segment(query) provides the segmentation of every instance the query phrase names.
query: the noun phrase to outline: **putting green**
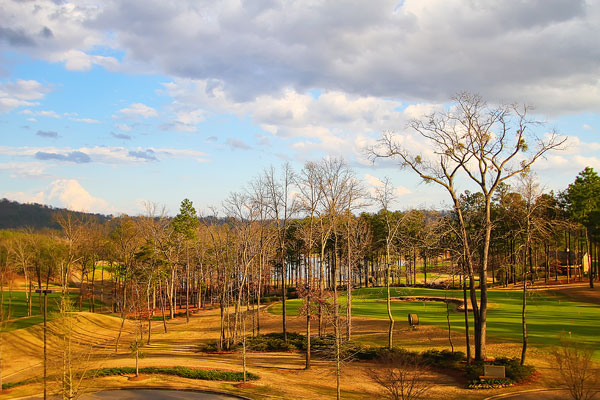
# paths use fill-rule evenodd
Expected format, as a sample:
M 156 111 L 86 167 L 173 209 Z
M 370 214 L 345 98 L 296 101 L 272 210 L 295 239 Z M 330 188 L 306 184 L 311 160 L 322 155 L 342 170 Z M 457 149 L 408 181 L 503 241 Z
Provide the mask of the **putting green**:
M 569 300 L 564 297 L 538 291 L 529 293 L 527 300 L 527 324 L 530 344 L 536 346 L 545 346 L 556 345 L 561 334 L 567 335 L 579 341 L 600 349 L 600 309 L 598 305 Z M 498 290 L 490 290 L 488 298 L 488 312 L 487 325 L 488 337 L 498 341 L 520 342 L 522 338 L 521 311 L 522 305 L 522 293 L 518 291 Z M 425 301 L 392 302 L 392 311 L 394 318 L 402 324 L 407 324 L 407 313 L 417 313 L 421 324 L 430 324 L 446 328 L 446 307 L 443 302 Z M 364 288 L 353 291 L 353 299 L 352 308 L 354 316 L 387 319 L 386 294 L 385 288 Z M 403 296 L 444 297 L 444 290 L 416 288 L 391 288 L 392 297 Z M 451 304 L 450 320 L 453 330 L 464 332 L 464 314 Z M 286 308 L 289 315 L 297 315 L 301 299 L 287 300 Z M 462 299 L 462 291 L 448 291 L 448 297 Z M 277 303 L 269 309 L 271 313 L 281 314 L 281 303 Z M 345 293 L 340 297 L 341 313 L 345 311 Z M 471 316 L 471 330 L 473 325 Z

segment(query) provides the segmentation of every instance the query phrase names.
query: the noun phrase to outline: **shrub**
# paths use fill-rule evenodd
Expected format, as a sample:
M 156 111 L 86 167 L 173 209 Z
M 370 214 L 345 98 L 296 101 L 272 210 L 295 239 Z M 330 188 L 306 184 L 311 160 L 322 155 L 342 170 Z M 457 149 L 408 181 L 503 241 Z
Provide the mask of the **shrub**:
M 198 351 L 205 352 L 217 352 L 218 350 L 218 342 L 216 341 L 209 341 L 211 342 L 201 343 L 198 347 Z
M 243 381 L 243 373 L 239 372 L 212 370 L 197 369 L 179 366 L 173 367 L 147 367 L 138 369 L 140 373 L 153 374 L 173 375 L 191 379 L 206 380 L 239 381 Z M 90 371 L 90 375 L 94 375 L 100 377 L 135 373 L 135 367 L 120 367 L 118 368 L 106 368 Z M 255 380 L 259 378 L 257 375 L 251 373 L 247 373 L 247 379 Z
M 423 352 L 421 356 L 424 363 L 433 367 L 440 368 L 458 368 L 461 361 L 465 359 L 465 354 L 459 351 L 454 353 L 450 351 L 445 349 L 441 351 L 432 349 L 427 351 Z
M 249 350 L 260 351 L 282 351 L 305 350 L 306 348 L 305 337 L 300 334 L 289 332 L 287 335 L 287 344 L 283 337 L 283 333 L 271 333 L 248 338 L 246 342 L 247 347 Z
M 501 357 L 496 359 L 491 363 L 494 365 L 500 365 L 505 367 L 506 380 L 507 379 L 513 382 L 521 382 L 527 379 L 535 372 L 535 368 L 530 365 L 520 365 L 520 358 L 511 358 Z M 471 383 L 472 386 L 483 382 L 478 378 L 484 375 L 484 362 L 476 362 L 465 366 L 465 373 L 466 377 Z
M 495 365 L 501 365 L 505 366 L 506 377 L 516 382 L 520 382 L 524 381 L 530 377 L 535 371 L 534 367 L 530 365 L 520 365 L 520 358 L 510 358 L 502 357 L 497 359 L 492 363 Z
M 3 383 L 2 385 L 2 389 L 9 389 L 14 387 L 23 385 L 40 381 L 42 379 L 40 378 L 31 378 L 22 381 L 12 382 Z

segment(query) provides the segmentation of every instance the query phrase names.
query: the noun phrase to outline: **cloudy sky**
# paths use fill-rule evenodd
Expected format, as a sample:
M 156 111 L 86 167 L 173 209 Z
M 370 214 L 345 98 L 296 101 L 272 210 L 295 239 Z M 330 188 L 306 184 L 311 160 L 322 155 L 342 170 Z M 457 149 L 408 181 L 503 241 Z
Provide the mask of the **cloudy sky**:
M 413 206 L 443 207 L 444 194 L 388 163 L 371 165 L 362 150 L 387 130 L 410 139 L 406 121 L 442 107 L 459 91 L 477 92 L 491 102 L 520 102 L 535 106 L 535 118 L 545 122 L 544 131 L 556 130 L 568 137 L 568 148 L 538 163 L 535 170 L 546 189 L 562 190 L 587 165 L 600 169 L 600 0 L 453 0 L 355 1 L 289 0 L 162 1 L 155 0 L 24 1 L 2 0 L 0 8 L 0 197 L 96 212 L 138 214 L 143 200 L 163 204 L 174 214 L 182 198 L 191 198 L 199 209 L 219 203 L 267 167 L 288 161 L 299 169 L 305 161 L 330 156 L 343 156 L 366 186 L 376 185 L 387 175 L 398 188 L 398 209 Z

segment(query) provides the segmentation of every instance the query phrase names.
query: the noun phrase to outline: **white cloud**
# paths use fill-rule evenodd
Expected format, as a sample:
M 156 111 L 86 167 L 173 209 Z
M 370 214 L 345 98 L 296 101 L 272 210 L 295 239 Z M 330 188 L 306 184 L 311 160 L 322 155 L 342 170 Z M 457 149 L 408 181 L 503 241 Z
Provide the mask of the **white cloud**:
M 109 210 L 108 203 L 104 200 L 93 196 L 83 188 L 77 180 L 73 179 L 59 179 L 51 183 L 51 189 L 47 196 L 48 200 L 52 201 L 57 199 L 68 208 L 77 211 L 90 211 L 105 212 Z
M 158 115 L 157 111 L 153 108 L 146 105 L 142 103 L 134 103 L 127 107 L 119 110 L 119 114 L 124 117 L 129 118 L 136 118 L 141 117 L 146 118 L 157 117 Z
M 200 151 L 188 149 L 156 148 L 151 147 L 145 148 L 138 147 L 134 148 L 101 146 L 72 148 L 68 147 L 62 148 L 50 146 L 40 147 L 20 147 L 0 146 L 0 155 L 23 157 L 34 157 L 41 159 L 54 161 L 95 162 L 106 164 L 136 164 L 170 158 L 191 158 L 198 162 L 209 162 L 208 154 Z M 142 153 L 146 157 L 139 157 Z
M 248 100 L 266 94 L 283 94 L 288 88 L 300 94 L 314 88 L 368 96 L 405 98 L 430 102 L 445 100 L 458 90 L 477 90 L 489 98 L 513 100 L 516 87 L 521 87 L 523 98 L 551 110 L 577 99 L 572 108 L 594 110 L 600 97 L 597 87 L 599 66 L 595 57 L 597 44 L 593 38 L 600 36 L 600 5 L 580 0 L 483 1 L 443 0 L 386 0 L 374 4 L 362 1 L 352 1 L 342 4 L 324 0 L 281 4 L 268 2 L 258 4 L 235 1 L 199 3 L 182 0 L 169 2 L 131 0 L 126 2 L 108 1 L 82 14 L 81 30 L 95 28 L 89 35 L 91 40 L 106 31 L 115 32 L 112 44 L 127 53 L 126 62 L 174 76 L 220 81 L 236 100 Z M 290 108 L 290 113 L 297 115 L 298 109 Z M 572 96 L 578 93 L 583 94 L 579 100 Z M 132 20 L 146 23 L 132 24 Z M 567 47 L 563 43 L 577 43 Z
M 397 196 L 403 196 L 409 194 L 413 193 L 412 192 L 411 190 L 403 186 L 398 186 L 394 188 L 394 191 Z
M 350 159 L 357 157 L 361 158 L 363 149 L 360 145 L 369 134 L 378 135 L 381 131 L 404 127 L 411 114 L 402 109 L 403 104 L 398 101 L 367 96 L 360 96 L 337 91 L 325 91 L 316 96 L 310 93 L 300 93 L 289 88 L 280 94 L 265 94 L 246 101 L 238 101 L 226 89 L 223 83 L 201 80 L 177 79 L 164 85 L 164 93 L 174 98 L 170 108 L 209 110 L 216 114 L 234 114 L 241 118 L 249 117 L 266 132 L 284 139 L 288 139 L 292 149 L 297 152 L 300 158 L 315 157 L 314 152 L 342 155 Z M 200 121 L 189 118 L 180 125 L 180 117 L 175 117 L 173 122 L 175 126 L 182 125 L 191 130 Z
M 85 123 L 90 124 L 98 124 L 102 122 L 100 121 L 95 119 L 89 118 L 70 118 L 70 120 L 77 122 Z
M 86 70 L 95 64 L 107 68 L 220 82 L 236 100 L 254 99 L 266 94 L 282 94 L 289 89 L 301 94 L 313 89 L 351 93 L 362 97 L 401 98 L 432 103 L 443 101 L 459 90 L 476 90 L 492 100 L 515 100 L 516 93 L 547 111 L 596 111 L 600 102 L 596 38 L 600 36 L 600 3 L 582 0 L 477 1 L 445 0 L 386 0 L 375 3 L 360 1 L 338 2 L 323 0 L 287 3 L 273 2 L 244 2 L 229 0 L 211 2 L 140 0 L 67 3 L 48 0 L 33 2 L 4 2 L 3 14 L 11 17 L 4 20 L 2 35 L 7 49 L 54 62 L 63 62 L 70 70 Z M 113 49 L 125 54 L 121 62 L 110 56 L 96 55 L 96 49 Z
M 52 62 L 64 62 L 67 69 L 72 70 L 87 70 L 94 64 L 110 67 L 115 67 L 116 60 L 110 57 L 91 55 L 84 53 L 98 47 L 111 45 L 110 33 L 93 28 L 93 20 L 101 10 L 97 4 L 87 3 L 57 2 L 50 0 L 40 0 L 35 2 L 3 2 L 2 7 L 3 15 L 10 16 L 3 21 L 4 32 L 10 32 L 8 39 L 9 47 L 34 58 L 46 60 Z
M 250 150 L 252 147 L 247 144 L 243 141 L 239 139 L 231 138 L 227 138 L 226 143 L 232 150 L 238 150 L 236 149 L 243 150 Z
M 39 103 L 30 100 L 38 100 L 44 97 L 48 93 L 49 89 L 38 82 L 34 80 L 25 80 L 19 79 L 14 82 L 0 82 L 0 113 L 8 112 L 18 107 L 27 106 L 37 106 Z
M 0 172 L 7 172 L 11 178 L 17 179 L 36 178 L 47 176 L 46 171 L 45 173 L 46 165 L 41 162 L 8 162 L 6 163 L 0 163 Z
M 371 196 L 375 196 L 377 193 L 377 189 L 382 187 L 386 184 L 382 180 L 376 177 L 369 174 L 364 174 L 364 181 L 369 185 L 368 190 Z M 397 186 L 393 188 L 393 192 L 395 196 L 402 196 L 407 195 L 412 193 L 411 190 L 403 186 Z
M 33 102 L 11 98 L 4 98 L 0 97 L 0 112 L 3 113 L 8 112 L 15 108 L 25 106 L 34 106 L 40 104 L 36 102 Z
M 595 129 L 590 125 L 588 124 L 584 124 L 582 127 L 583 129 L 587 130 L 591 130 Z
M 175 110 L 175 116 L 172 121 L 172 123 L 165 126 L 167 129 L 172 127 L 180 131 L 194 132 L 197 131 L 197 125 L 205 120 L 206 111 L 202 109 L 188 109 L 184 106 L 182 110 L 177 104 L 174 104 L 170 107 Z
M 86 71 L 91 69 L 93 65 L 97 65 L 102 66 L 108 69 L 114 69 L 119 66 L 118 60 L 113 57 L 109 57 L 96 55 L 91 55 L 79 50 L 69 50 L 65 52 L 57 54 L 51 57 L 51 61 L 57 61 L 64 62 L 67 70 L 74 71 Z
M 47 117 L 51 118 L 60 119 L 62 115 L 60 115 L 54 111 L 50 110 L 34 110 L 27 109 L 20 111 L 20 114 L 26 115 L 30 115 L 40 117 Z
M 385 0 L 374 5 L 356 0 L 342 5 L 329 1 L 299 2 L 283 7 L 276 3 L 253 4 L 233 1 L 199 3 L 182 0 L 165 3 L 156 1 L 107 1 L 99 3 L 67 3 L 42 0 L 34 2 L 11 2 L 3 5 L 4 14 L 13 17 L 5 21 L 5 38 L 10 47 L 35 57 L 64 62 L 68 69 L 84 70 L 95 64 L 116 69 L 118 61 L 112 57 L 89 54 L 94 48 L 102 46 L 121 50 L 126 54 L 123 68 L 135 68 L 175 76 L 224 81 L 237 98 L 253 98 L 265 93 L 280 93 L 290 87 L 300 93 L 315 87 L 364 95 L 389 96 L 438 101 L 461 89 L 479 90 L 484 94 L 506 99 L 513 99 L 515 86 L 523 85 L 524 97 L 551 107 L 566 103 L 562 96 L 548 96 L 551 92 L 583 94 L 574 107 L 592 109 L 598 102 L 596 48 L 594 37 L 600 36 L 600 5 L 580 0 L 544 0 L 497 2 L 485 0 L 474 3 L 457 0 Z M 145 21 L 141 25 L 130 21 Z
M 380 179 L 369 174 L 365 174 L 364 177 L 365 181 L 370 185 L 376 187 L 380 187 L 384 185 L 384 184 Z
M 23 192 L 5 193 L 3 196 L 10 199 L 22 202 L 48 204 L 58 207 L 62 207 L 77 211 L 107 213 L 113 213 L 114 209 L 103 199 L 95 197 L 91 194 L 75 179 L 57 179 L 48 186 L 44 190 L 27 193 Z
M 61 117 L 59 114 L 54 111 L 50 110 L 42 110 L 38 111 L 35 111 L 34 114 L 35 115 L 39 117 L 47 117 L 51 118 L 60 119 Z
M 115 124 L 115 127 L 120 130 L 128 132 L 132 130 L 132 127 L 130 125 L 126 124 Z

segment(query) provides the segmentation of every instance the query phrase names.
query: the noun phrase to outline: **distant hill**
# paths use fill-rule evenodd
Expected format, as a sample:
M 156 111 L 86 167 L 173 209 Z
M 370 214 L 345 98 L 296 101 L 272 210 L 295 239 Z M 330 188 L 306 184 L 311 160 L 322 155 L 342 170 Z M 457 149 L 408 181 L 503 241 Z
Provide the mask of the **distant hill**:
M 24 204 L 17 202 L 8 200 L 4 198 L 0 202 L 0 229 L 16 229 L 29 227 L 35 229 L 41 229 L 45 228 L 56 229 L 60 229 L 60 227 L 53 217 L 56 212 L 63 212 L 71 214 L 75 218 L 80 218 L 84 217 L 97 219 L 101 224 L 113 217 L 100 214 L 95 214 L 72 211 L 66 209 L 56 208 L 50 206 L 33 203 L 34 204 Z

